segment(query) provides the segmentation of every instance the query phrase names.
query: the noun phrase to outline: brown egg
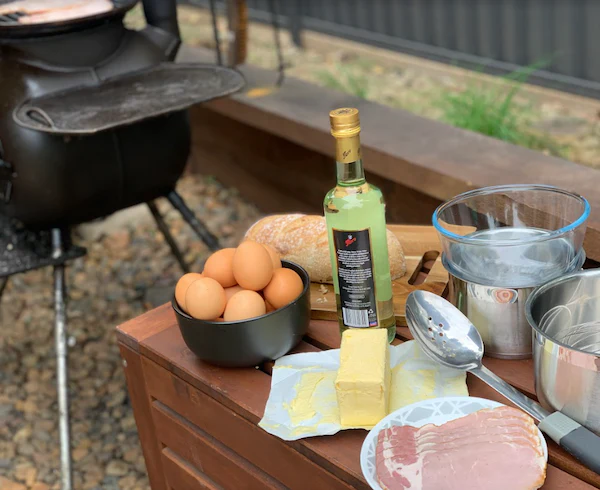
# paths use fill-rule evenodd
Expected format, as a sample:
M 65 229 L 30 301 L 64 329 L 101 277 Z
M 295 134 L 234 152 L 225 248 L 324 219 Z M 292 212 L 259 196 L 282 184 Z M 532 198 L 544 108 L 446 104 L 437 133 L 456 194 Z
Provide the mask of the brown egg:
M 224 289 L 217 281 L 211 278 L 204 277 L 193 282 L 188 288 L 185 299 L 188 313 L 194 318 L 204 320 L 214 320 L 222 315 L 224 311 L 226 302 Z
M 234 321 L 243 320 L 260 316 L 266 314 L 266 307 L 264 301 L 256 291 L 244 290 L 233 295 L 227 304 L 223 317 L 224 317 L 225 321 Z
M 236 293 L 244 290 L 241 286 L 237 285 L 234 286 L 225 288 L 226 301 L 228 302 L 231 297 Z
M 286 305 L 296 299 L 301 293 L 303 289 L 303 282 L 299 275 L 294 270 L 284 268 L 274 270 L 272 279 L 264 290 L 265 299 L 276 309 Z
M 254 291 L 258 291 L 264 288 L 270 281 L 273 274 L 273 264 L 270 255 L 262 245 L 252 241 L 245 241 L 238 246 L 233 259 L 233 273 L 237 283 L 245 289 Z
M 208 259 L 205 264 L 203 274 L 207 277 L 214 279 L 221 284 L 224 288 L 231 287 L 237 284 L 236 280 L 233 274 L 232 262 L 236 249 L 234 248 L 225 248 L 213 253 Z
M 182 276 L 179 280 L 176 285 L 175 292 L 175 297 L 176 301 L 179 306 L 183 311 L 187 312 L 186 305 L 185 301 L 186 293 L 190 285 L 195 281 L 203 277 L 203 275 L 199 273 L 187 273 Z
M 275 269 L 280 268 L 282 267 L 281 260 L 278 252 L 271 245 L 263 244 L 263 245 L 269 254 L 271 258 L 273 264 L 273 268 Z
M 277 310 L 267 301 L 265 301 L 266 308 L 266 312 L 268 313 Z

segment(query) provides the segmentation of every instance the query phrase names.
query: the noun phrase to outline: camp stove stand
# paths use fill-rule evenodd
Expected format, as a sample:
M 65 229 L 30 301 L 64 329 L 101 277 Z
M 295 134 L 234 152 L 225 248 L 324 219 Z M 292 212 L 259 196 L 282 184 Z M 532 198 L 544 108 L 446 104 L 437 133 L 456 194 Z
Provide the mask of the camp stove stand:
M 33 25 L 19 24 L 18 15 L 0 16 L 0 201 L 0 298 L 11 275 L 49 266 L 54 268 L 55 343 L 56 350 L 61 482 L 63 490 L 72 490 L 67 357 L 68 343 L 66 312 L 65 267 L 69 261 L 85 255 L 86 250 L 71 243 L 69 230 L 76 224 L 104 217 L 116 211 L 145 202 L 183 271 L 188 272 L 189 268 L 155 203 L 156 198 L 166 197 L 211 251 L 219 248 L 218 240 L 194 214 L 175 190 L 176 183 L 182 174 L 190 152 L 190 131 L 187 109 L 194 104 L 234 93 L 243 87 L 245 81 L 237 71 L 214 65 L 185 65 L 173 63 L 180 43 L 175 0 L 143 0 L 148 25 L 143 31 L 130 31 L 123 26 L 123 15 L 136 4 L 137 0 L 113 0 L 113 12 L 62 22 Z

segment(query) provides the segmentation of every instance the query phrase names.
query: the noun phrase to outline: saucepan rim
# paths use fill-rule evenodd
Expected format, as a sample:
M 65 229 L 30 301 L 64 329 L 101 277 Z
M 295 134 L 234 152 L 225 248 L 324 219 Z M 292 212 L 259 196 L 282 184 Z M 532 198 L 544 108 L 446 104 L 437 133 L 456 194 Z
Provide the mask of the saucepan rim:
M 533 318 L 532 309 L 534 302 L 542 295 L 554 287 L 561 284 L 569 281 L 575 278 L 584 278 L 597 276 L 600 277 L 600 268 L 591 269 L 573 272 L 552 280 L 534 289 L 527 299 L 525 306 L 525 312 L 526 318 L 529 324 L 535 332 L 551 342 L 567 349 L 598 358 L 600 355 L 571 346 L 556 339 L 541 329 L 537 323 Z

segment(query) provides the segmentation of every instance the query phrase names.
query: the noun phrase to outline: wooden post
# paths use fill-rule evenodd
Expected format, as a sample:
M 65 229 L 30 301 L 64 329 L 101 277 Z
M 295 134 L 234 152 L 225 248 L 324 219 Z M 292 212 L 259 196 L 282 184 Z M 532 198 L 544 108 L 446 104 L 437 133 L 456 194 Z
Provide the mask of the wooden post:
M 227 63 L 230 66 L 236 66 L 244 63 L 247 55 L 247 43 L 248 13 L 246 0 L 227 0 L 226 5 L 228 27 L 230 39 L 228 44 Z

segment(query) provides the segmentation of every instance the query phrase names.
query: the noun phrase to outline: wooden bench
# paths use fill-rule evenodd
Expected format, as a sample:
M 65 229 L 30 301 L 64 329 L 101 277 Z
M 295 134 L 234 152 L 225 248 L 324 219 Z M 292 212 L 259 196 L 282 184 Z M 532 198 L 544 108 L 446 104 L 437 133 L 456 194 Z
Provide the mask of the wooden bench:
M 131 400 L 150 479 L 153 490 L 246 489 L 369 489 L 360 469 L 359 452 L 367 431 L 361 430 L 347 430 L 332 436 L 317 437 L 286 443 L 256 426 L 263 414 L 270 387 L 271 362 L 257 368 L 229 369 L 211 366 L 200 361 L 185 346 L 170 305 L 166 304 L 118 327 L 117 333 Z M 549 465 L 544 490 L 585 490 L 600 486 L 600 476 L 585 468 L 549 440 Z M 489 358 L 484 361 L 487 366 L 514 386 L 534 398 L 532 361 L 509 361 Z M 337 323 L 313 319 L 307 336 L 293 352 L 306 352 L 339 347 L 340 339 Z M 502 397 L 474 376 L 467 375 L 470 395 L 506 402 Z M 398 327 L 395 343 L 407 340 L 408 330 Z

